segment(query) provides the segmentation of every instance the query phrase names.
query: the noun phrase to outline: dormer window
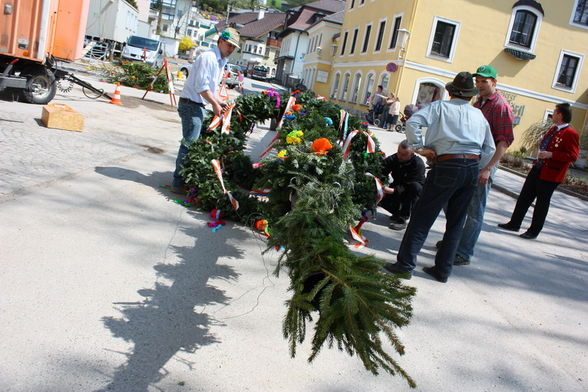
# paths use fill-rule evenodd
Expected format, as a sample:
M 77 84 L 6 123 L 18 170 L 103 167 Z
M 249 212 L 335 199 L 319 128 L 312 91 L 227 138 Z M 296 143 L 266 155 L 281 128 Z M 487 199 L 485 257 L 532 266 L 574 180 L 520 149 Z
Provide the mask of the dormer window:
M 535 47 L 539 33 L 541 23 L 544 13 L 541 4 L 533 0 L 520 0 L 514 4 L 505 43 L 505 51 L 519 59 L 530 59 L 535 57 L 534 53 Z

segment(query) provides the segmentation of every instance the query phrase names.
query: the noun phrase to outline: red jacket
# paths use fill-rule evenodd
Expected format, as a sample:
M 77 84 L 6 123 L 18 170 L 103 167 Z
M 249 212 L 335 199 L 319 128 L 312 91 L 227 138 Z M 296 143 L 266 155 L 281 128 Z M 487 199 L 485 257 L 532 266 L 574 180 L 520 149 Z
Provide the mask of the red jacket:
M 554 135 L 547 146 L 546 151 L 552 152 L 552 158 L 545 159 L 541 168 L 539 178 L 542 180 L 560 183 L 564 181 L 567 170 L 571 163 L 575 162 L 579 156 L 579 135 L 571 126 L 567 126 Z M 543 139 L 548 135 L 554 131 L 557 127 L 552 127 L 546 134 Z

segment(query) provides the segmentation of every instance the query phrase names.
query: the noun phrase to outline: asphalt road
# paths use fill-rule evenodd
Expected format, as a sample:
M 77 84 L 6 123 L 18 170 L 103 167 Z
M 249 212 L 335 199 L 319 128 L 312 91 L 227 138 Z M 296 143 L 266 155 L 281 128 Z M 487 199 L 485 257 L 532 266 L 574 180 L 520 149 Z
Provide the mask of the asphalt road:
M 169 184 L 181 133 L 178 117 L 167 96 L 151 92 L 143 102 L 141 91 L 122 87 L 123 107 L 85 98 L 77 88 L 67 95 L 59 94 L 54 102 L 67 104 L 85 116 L 85 130 L 80 133 L 45 128 L 40 122 L 41 107 L 16 102 L 0 101 L 0 283 L 0 337 L 0 391 L 22 392 L 109 391 L 300 391 L 333 392 L 410 390 L 402 379 L 385 374 L 375 376 L 365 371 L 358 359 L 326 347 L 312 364 L 307 363 L 308 341 L 301 346 L 295 359 L 290 359 L 281 329 L 288 284 L 286 274 L 272 276 L 276 254 L 261 255 L 265 240 L 247 228 L 231 223 L 214 233 L 207 226 L 208 214 L 182 207 L 162 185 Z M 418 288 L 411 325 L 397 332 L 406 347 L 406 355 L 396 359 L 418 383 L 420 391 L 588 391 L 588 256 L 587 203 L 557 193 L 545 228 L 538 240 L 528 241 L 497 229 L 495 223 L 504 222 L 514 206 L 513 198 L 493 190 L 489 199 L 484 228 L 473 264 L 456 268 L 447 285 L 432 280 L 419 269 L 434 262 L 434 243 L 442 237 L 444 218 L 438 218 L 418 259 L 419 268 L 409 284 Z M 370 247 L 360 250 L 391 261 L 404 234 L 387 229 L 388 215 L 383 212 L 363 226 Z M 260 125 L 251 136 L 247 151 L 256 158 L 275 134 Z M 393 152 L 403 135 L 374 130 L 385 151 Z M 499 180 L 516 190 L 521 181 L 505 176 Z M 268 87 L 264 83 L 248 80 L 248 91 Z M 115 87 L 91 80 L 111 92 Z

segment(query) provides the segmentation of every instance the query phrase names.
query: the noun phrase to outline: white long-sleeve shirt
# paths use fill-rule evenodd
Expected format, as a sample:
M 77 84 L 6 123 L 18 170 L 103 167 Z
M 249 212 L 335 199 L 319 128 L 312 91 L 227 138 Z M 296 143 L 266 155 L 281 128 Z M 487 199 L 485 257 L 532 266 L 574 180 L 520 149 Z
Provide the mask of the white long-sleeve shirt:
M 215 95 L 222 76 L 222 72 L 228 60 L 222 58 L 218 47 L 217 47 L 200 54 L 193 64 L 190 71 L 182 92 L 181 97 L 189 99 L 195 102 L 206 104 L 208 102 L 203 99 L 200 93 L 208 90 Z

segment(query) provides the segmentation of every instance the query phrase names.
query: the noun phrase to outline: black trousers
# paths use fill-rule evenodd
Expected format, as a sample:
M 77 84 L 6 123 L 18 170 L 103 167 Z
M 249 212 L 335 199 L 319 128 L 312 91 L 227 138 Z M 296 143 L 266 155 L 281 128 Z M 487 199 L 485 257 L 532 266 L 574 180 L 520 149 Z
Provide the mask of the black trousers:
M 548 213 L 551 198 L 559 183 L 539 179 L 540 168 L 533 167 L 527 177 L 519 196 L 510 221 L 511 225 L 519 229 L 528 209 L 536 198 L 536 200 L 531 225 L 527 231 L 533 234 L 538 235 L 542 229 Z
M 386 194 L 379 205 L 393 215 L 406 221 L 410 218 L 411 212 L 414 206 L 418 200 L 422 190 L 422 184 L 414 182 L 414 183 L 403 184 L 400 191 L 396 191 L 392 194 Z

